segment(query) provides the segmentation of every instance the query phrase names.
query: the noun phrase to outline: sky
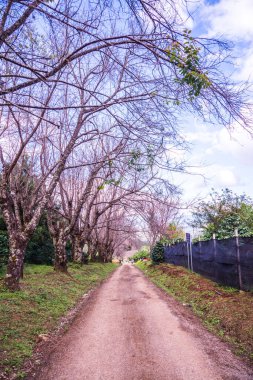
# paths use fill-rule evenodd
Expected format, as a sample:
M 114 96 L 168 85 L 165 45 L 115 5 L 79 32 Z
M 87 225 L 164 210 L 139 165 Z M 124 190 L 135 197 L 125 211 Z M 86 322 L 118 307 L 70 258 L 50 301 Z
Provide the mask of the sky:
M 238 194 L 245 193 L 253 198 L 253 172 L 252 168 L 253 158 L 253 138 L 238 125 L 234 125 L 233 132 L 229 132 L 225 127 L 217 125 L 208 125 L 199 119 L 192 117 L 182 124 L 182 133 L 190 144 L 190 152 L 183 157 L 191 167 L 190 171 L 195 175 L 173 175 L 173 179 L 176 183 L 181 185 L 184 192 L 183 199 L 188 200 L 195 198 L 206 199 L 212 188 L 219 190 L 226 187 Z M 253 84 L 253 0 L 205 0 L 196 1 L 192 0 L 189 9 L 194 18 L 187 20 L 188 27 L 192 30 L 193 35 L 209 37 L 217 37 L 232 41 L 234 45 L 233 56 L 235 57 L 233 75 L 234 81 L 248 81 Z

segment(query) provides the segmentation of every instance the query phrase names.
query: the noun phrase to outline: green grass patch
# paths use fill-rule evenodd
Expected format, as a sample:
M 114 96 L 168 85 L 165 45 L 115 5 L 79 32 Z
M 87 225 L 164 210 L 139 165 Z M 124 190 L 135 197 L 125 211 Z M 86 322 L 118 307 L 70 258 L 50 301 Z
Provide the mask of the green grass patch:
M 230 343 L 233 350 L 236 354 L 246 357 L 253 363 L 253 292 L 242 292 L 234 288 L 221 286 L 195 273 L 193 273 L 182 267 L 178 267 L 170 264 L 165 264 L 153 265 L 150 263 L 139 261 L 136 265 L 157 285 L 179 301 L 191 307 L 193 311 L 202 321 L 207 328 L 225 341 Z
M 27 265 L 25 268 L 24 278 L 21 282 L 22 291 L 16 292 L 10 292 L 5 289 L 3 285 L 3 276 L 0 281 L 0 374 L 2 370 L 7 373 L 15 372 L 20 374 L 19 378 L 23 377 L 22 367 L 23 361 L 31 356 L 39 334 L 46 333 L 56 327 L 57 323 L 62 316 L 76 304 L 83 294 L 87 292 L 110 274 L 117 266 L 111 263 L 106 264 L 96 263 L 91 264 L 82 266 L 73 264 L 69 266 L 69 272 L 71 276 L 59 273 L 55 273 L 52 267 L 40 265 Z

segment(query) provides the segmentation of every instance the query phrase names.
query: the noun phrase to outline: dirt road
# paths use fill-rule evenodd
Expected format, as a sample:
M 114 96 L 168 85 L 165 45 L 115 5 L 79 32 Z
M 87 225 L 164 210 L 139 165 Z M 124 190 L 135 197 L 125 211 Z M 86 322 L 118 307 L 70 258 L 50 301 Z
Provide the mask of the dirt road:
M 91 302 L 85 307 L 69 330 L 63 337 L 55 351 L 51 355 L 47 364 L 35 379 L 42 380 L 168 380 L 184 380 L 253 379 L 253 374 L 231 354 L 227 347 L 205 330 L 186 307 L 182 306 L 151 284 L 138 269 L 130 265 L 123 265 L 94 293 Z

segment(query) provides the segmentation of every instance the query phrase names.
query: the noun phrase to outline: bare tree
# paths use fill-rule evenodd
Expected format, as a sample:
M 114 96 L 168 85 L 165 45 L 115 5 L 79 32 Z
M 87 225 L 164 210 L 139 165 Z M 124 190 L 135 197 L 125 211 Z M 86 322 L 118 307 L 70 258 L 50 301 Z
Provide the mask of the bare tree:
M 122 153 L 124 146 L 124 141 L 118 142 L 113 146 L 105 148 L 102 141 L 103 135 L 97 138 L 86 152 L 86 158 L 82 157 L 83 164 L 81 168 L 75 168 L 67 169 L 62 173 L 61 177 L 48 205 L 47 217 L 50 232 L 53 239 L 55 250 L 55 269 L 65 272 L 67 271 L 67 259 L 65 247 L 68 239 L 72 238 L 72 256 L 74 261 L 81 261 L 82 253 L 82 246 L 86 240 L 80 235 L 81 226 L 81 221 L 80 217 L 86 205 L 92 204 L 92 202 L 107 180 L 114 181 L 111 177 L 112 173 L 109 163 Z M 77 166 L 77 160 L 75 159 L 72 164 Z
M 82 150 L 102 134 L 119 141 L 123 139 L 128 141 L 128 165 L 138 174 L 150 166 L 171 170 L 182 170 L 166 158 L 168 145 L 182 147 L 184 143 L 177 132 L 176 121 L 183 110 L 196 112 L 227 125 L 235 120 L 250 130 L 251 124 L 246 114 L 245 91 L 231 85 L 220 69 L 225 58 L 221 49 L 227 47 L 219 42 L 194 38 L 188 31 L 184 31 L 177 21 L 177 8 L 175 2 L 168 0 L 156 2 L 140 1 L 105 2 L 86 2 L 65 0 L 57 2 L 42 0 L 7 0 L 0 12 L 0 55 L 1 81 L 0 85 L 1 125 L 0 158 L 1 166 L 0 203 L 9 234 L 10 255 L 5 283 L 11 289 L 18 289 L 23 263 L 25 249 L 42 213 L 51 201 L 64 171 L 87 165 L 87 159 L 80 160 Z M 76 208 L 75 216 L 71 222 L 59 221 L 62 230 L 75 231 L 76 238 L 78 222 L 83 225 L 87 240 L 99 218 L 117 204 L 125 193 L 130 194 L 147 185 L 149 178 L 145 178 L 133 189 L 126 187 L 103 207 L 99 208 L 91 194 L 83 202 L 88 208 L 87 216 L 80 214 L 81 206 Z M 24 185 L 23 166 L 26 160 L 29 164 Z M 126 162 L 122 160 L 122 171 L 126 166 Z M 97 168 L 97 162 L 91 170 Z M 101 128 L 107 124 L 109 128 Z
M 135 203 L 134 207 L 137 214 L 141 217 L 142 223 L 144 222 L 143 229 L 151 250 L 154 246 L 157 240 L 166 234 L 168 227 L 169 223 L 172 223 L 176 218 L 180 209 L 179 202 L 179 198 L 177 194 L 170 193 L 172 194 L 165 196 L 164 195 L 160 196 L 152 194 L 146 194 L 141 201 L 139 198 Z
M 169 106 L 166 111 L 169 115 L 177 114 L 177 110 L 188 109 L 217 120 L 226 125 L 236 120 L 246 127 L 250 128 L 250 120 L 245 112 L 245 91 L 231 83 L 222 73 L 222 65 L 228 54 L 228 44 L 218 41 L 194 37 L 185 29 L 179 16 L 181 4 L 187 5 L 187 0 L 178 3 L 170 0 L 152 2 L 148 1 L 74 1 L 68 0 L 53 2 L 42 0 L 15 1 L 9 0 L 1 9 L 0 29 L 1 85 L 0 94 L 2 106 L 33 110 L 46 105 L 40 103 L 40 97 L 34 97 L 34 104 L 27 105 L 26 98 L 31 87 L 33 93 L 45 91 L 51 84 L 56 84 L 59 91 L 66 83 L 75 88 L 79 86 L 73 76 L 68 76 L 76 62 L 87 62 L 91 57 L 96 60 L 102 58 L 109 66 L 113 64 L 127 69 L 128 80 L 126 84 L 135 83 L 136 87 L 135 95 L 144 101 L 153 97 L 153 103 L 159 106 L 166 101 Z M 133 92 L 128 91 L 129 96 L 133 96 Z M 124 59 L 127 51 L 128 60 Z
M 110 169 L 110 176 L 103 183 L 99 185 L 95 182 L 95 187 L 91 193 L 89 199 L 83 206 L 78 225 L 73 232 L 76 245 L 77 252 L 72 255 L 80 259 L 81 246 L 78 247 L 78 242 L 81 244 L 87 243 L 91 257 L 93 257 L 95 253 L 94 248 L 94 231 L 95 229 L 103 231 L 103 230 L 110 221 L 104 222 L 104 218 L 110 216 L 113 209 L 120 208 L 126 212 L 127 204 L 131 203 L 133 195 L 141 192 L 146 187 L 147 187 L 152 177 L 152 173 L 143 176 L 143 172 L 136 172 L 135 168 L 129 171 L 128 160 L 120 167 L 115 166 L 115 160 L 113 165 Z
M 111 92 L 100 106 L 86 109 L 84 106 L 75 110 L 66 110 L 59 115 L 57 122 L 61 127 L 56 129 L 50 122 L 57 117 L 54 113 L 49 115 L 51 120 L 46 121 L 45 115 L 48 110 L 39 111 L 43 116 L 37 115 L 32 117 L 28 114 L 22 112 L 16 113 L 10 108 L 9 113 L 2 113 L 2 119 L 8 125 L 2 135 L 2 139 L 9 139 L 11 144 L 15 144 L 16 148 L 12 150 L 8 145 L 1 147 L 0 156 L 2 167 L 2 173 L 0 187 L 1 206 L 9 235 L 10 255 L 6 279 L 6 285 L 13 290 L 19 287 L 19 280 L 23 263 L 25 248 L 39 221 L 41 215 L 49 201 L 72 152 L 74 156 L 81 146 L 96 138 L 99 133 L 95 121 L 95 115 L 102 110 L 106 110 L 113 105 L 115 96 L 121 89 L 121 77 L 117 77 L 118 85 L 111 88 Z M 21 218 L 20 213 L 20 207 L 15 207 L 17 197 L 20 190 L 18 186 L 13 186 L 15 174 L 15 168 L 23 158 L 27 154 L 38 178 L 37 185 L 29 189 L 30 201 L 26 208 L 22 203 L 22 213 L 26 216 Z M 100 75 L 96 75 L 92 84 L 96 89 L 104 80 L 104 71 L 102 70 Z M 79 95 L 81 105 L 90 101 L 90 96 L 84 97 L 83 90 L 78 90 L 73 96 Z M 63 101 L 70 101 L 70 95 L 67 88 L 61 97 Z M 51 99 L 52 90 L 50 88 L 44 102 L 48 103 Z M 87 73 L 83 78 L 88 88 L 90 79 Z M 94 66 L 88 73 L 94 78 Z
M 100 261 L 105 262 L 110 262 L 114 254 L 120 257 L 125 243 L 135 237 L 137 231 L 132 219 L 129 215 L 128 211 L 121 206 L 117 205 L 108 209 L 102 216 L 98 225 L 96 225 L 92 232 L 93 253 L 93 257 L 97 254 Z

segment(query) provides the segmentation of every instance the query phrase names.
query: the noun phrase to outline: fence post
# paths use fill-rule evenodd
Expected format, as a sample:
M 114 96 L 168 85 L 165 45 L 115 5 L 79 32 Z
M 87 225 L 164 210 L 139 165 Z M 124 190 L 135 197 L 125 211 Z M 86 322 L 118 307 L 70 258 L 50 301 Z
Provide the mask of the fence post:
M 192 246 L 192 241 L 191 239 L 189 244 L 190 248 L 190 252 L 191 264 L 191 269 L 193 272 L 193 261 Z
M 192 264 L 191 266 L 192 262 L 192 258 L 190 257 L 192 252 L 191 251 L 191 237 L 190 233 L 186 233 L 185 238 L 186 236 L 186 241 L 187 253 L 187 257 L 188 269 L 191 270 Z
M 190 269 L 190 261 L 189 250 L 189 246 L 187 241 L 186 240 L 186 245 L 187 255 L 187 259 L 188 269 Z
M 215 282 L 217 279 L 217 263 L 216 259 L 217 255 L 217 248 L 216 235 L 217 234 L 213 233 L 213 240 L 214 256 L 214 270 Z
M 214 253 L 215 261 L 216 259 L 216 253 L 217 255 L 216 246 L 216 235 L 217 234 L 213 233 L 213 239 Z
M 238 230 L 236 227 L 235 232 L 236 245 L 237 257 L 237 265 L 238 273 L 239 287 L 240 291 L 242 288 L 242 280 L 241 267 L 240 256 L 240 252 L 239 237 Z

